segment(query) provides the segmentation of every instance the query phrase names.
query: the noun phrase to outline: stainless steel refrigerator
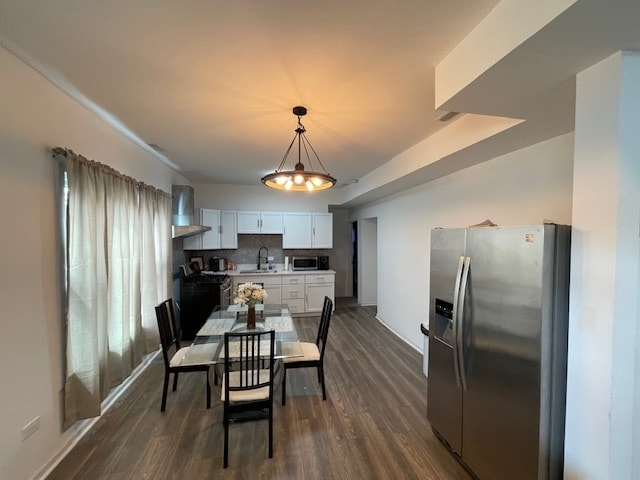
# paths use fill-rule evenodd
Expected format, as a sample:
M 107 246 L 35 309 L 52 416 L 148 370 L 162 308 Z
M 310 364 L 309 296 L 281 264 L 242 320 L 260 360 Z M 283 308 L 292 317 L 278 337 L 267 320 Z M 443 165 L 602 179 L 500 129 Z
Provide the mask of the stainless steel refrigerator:
M 434 431 L 470 470 L 482 480 L 562 479 L 566 383 L 570 227 L 545 224 L 531 226 L 435 229 L 431 233 L 431 250 L 427 417 Z

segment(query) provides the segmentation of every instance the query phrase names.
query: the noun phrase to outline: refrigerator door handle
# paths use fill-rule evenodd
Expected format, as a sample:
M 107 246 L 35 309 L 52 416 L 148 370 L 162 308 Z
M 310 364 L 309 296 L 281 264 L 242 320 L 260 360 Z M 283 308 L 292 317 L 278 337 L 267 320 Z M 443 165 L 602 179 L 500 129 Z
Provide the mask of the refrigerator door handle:
M 464 352 L 464 329 L 465 325 L 464 318 L 464 306 L 468 281 L 468 277 L 470 269 L 471 257 L 466 257 L 464 260 L 464 264 L 461 283 L 460 284 L 460 292 L 458 298 L 457 314 L 458 314 L 457 322 L 458 326 L 456 333 L 456 338 L 455 342 L 458 356 L 458 365 L 460 381 L 463 391 L 467 391 L 466 366 Z
M 453 359 L 456 382 L 459 388 L 462 388 L 459 360 L 458 345 L 458 333 L 459 325 L 457 311 L 459 299 L 461 282 L 465 257 L 460 256 L 456 276 L 454 288 L 452 319 L 453 324 L 452 327 L 454 336 L 453 349 Z

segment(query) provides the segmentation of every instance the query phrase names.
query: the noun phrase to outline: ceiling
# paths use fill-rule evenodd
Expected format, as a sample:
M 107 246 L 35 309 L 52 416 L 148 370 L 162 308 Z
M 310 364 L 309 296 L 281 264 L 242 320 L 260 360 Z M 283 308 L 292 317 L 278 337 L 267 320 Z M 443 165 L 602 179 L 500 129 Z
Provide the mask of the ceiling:
M 181 170 L 184 176 L 196 183 L 256 184 L 261 176 L 276 169 L 294 135 L 297 119 L 291 111 L 296 104 L 306 106 L 309 112 L 302 120 L 310 140 L 328 171 L 342 182 L 360 177 L 442 127 L 441 112 L 434 111 L 434 67 L 490 10 L 498 0 L 429 0 L 409 1 L 331 0 L 308 2 L 281 0 L 197 1 L 46 1 L 0 1 L 0 32 L 6 46 L 26 57 L 47 75 L 57 77 L 118 120 L 145 143 L 153 145 Z
M 633 0 L 579 0 L 547 26 L 436 110 L 434 104 L 435 67 L 499 2 L 495 0 L 326 0 L 322 2 L 297 2 L 286 0 L 204 0 L 172 1 L 0 0 L 0 44 L 12 51 L 86 104 L 112 118 L 194 183 L 259 184 L 260 177 L 276 169 L 294 135 L 297 119 L 290 110 L 297 105 L 307 106 L 308 114 L 302 118 L 308 137 L 327 170 L 338 179 L 338 186 L 357 180 L 451 123 L 438 121 L 448 110 L 527 118 L 527 122 L 509 130 L 511 142 L 503 137 L 495 145 L 485 142 L 472 153 L 462 151 L 449 167 L 438 166 L 439 175 L 520 144 L 572 130 L 574 74 L 619 49 L 640 49 L 640 2 Z M 388 194 L 408 183 L 391 183 L 380 192 Z M 413 176 L 413 182 L 428 180 L 428 174 Z

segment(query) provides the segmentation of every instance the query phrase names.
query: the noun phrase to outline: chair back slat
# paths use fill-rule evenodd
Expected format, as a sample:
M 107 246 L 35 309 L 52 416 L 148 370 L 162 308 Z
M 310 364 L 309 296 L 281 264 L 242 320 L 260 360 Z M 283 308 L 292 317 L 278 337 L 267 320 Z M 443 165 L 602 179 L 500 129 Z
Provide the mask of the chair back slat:
M 166 365 L 168 365 L 171 357 L 171 354 L 180 349 L 180 344 L 177 332 L 173 308 L 173 301 L 171 298 L 164 301 L 155 307 L 156 315 L 160 337 L 164 360 Z
M 268 386 L 272 387 L 275 347 L 275 330 L 266 331 L 236 332 L 227 332 L 224 337 L 225 367 L 225 396 L 229 399 L 228 392 L 256 389 Z M 232 372 L 234 381 L 230 383 L 229 379 Z
M 323 358 L 327 340 L 329 328 L 333 307 L 333 302 L 329 297 L 325 297 L 325 300 L 318 335 L 318 341 L 316 342 L 320 351 L 320 358 Z

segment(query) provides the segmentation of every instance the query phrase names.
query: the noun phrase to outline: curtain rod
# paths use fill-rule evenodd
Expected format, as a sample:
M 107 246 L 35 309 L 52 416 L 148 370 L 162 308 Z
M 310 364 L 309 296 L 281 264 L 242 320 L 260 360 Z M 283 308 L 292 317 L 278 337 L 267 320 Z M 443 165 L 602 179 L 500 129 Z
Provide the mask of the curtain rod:
M 115 169 L 114 168 L 100 162 L 94 160 L 90 160 L 80 154 L 76 154 L 73 150 L 63 147 L 53 147 L 52 149 L 53 157 L 61 163 L 64 163 L 59 157 L 77 159 L 81 162 L 84 162 L 95 165 L 106 170 L 107 173 L 125 179 L 134 183 L 137 188 L 149 189 L 158 191 L 158 192 L 171 198 L 171 195 L 163 190 L 139 181 L 134 178 L 124 174 Z

